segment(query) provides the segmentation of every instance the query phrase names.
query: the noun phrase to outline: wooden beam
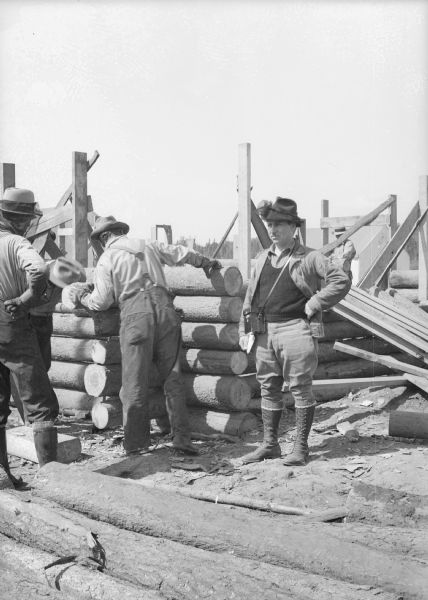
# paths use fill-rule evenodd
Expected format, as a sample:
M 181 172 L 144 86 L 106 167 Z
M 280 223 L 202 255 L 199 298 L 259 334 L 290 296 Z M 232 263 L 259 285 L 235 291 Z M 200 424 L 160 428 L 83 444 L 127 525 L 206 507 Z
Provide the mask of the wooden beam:
M 15 163 L 0 163 L 0 191 L 2 196 L 6 188 L 15 187 Z
M 88 266 L 88 233 L 87 218 L 88 212 L 87 189 L 87 157 L 86 153 L 78 152 L 73 152 L 72 159 L 72 174 L 73 178 L 72 185 L 72 195 L 73 227 L 74 233 L 72 237 L 71 248 L 71 256 L 78 261 L 84 266 Z
M 348 228 L 353 226 L 362 216 L 350 216 L 328 217 L 321 217 L 320 222 L 320 228 L 334 229 L 340 227 L 344 227 Z M 391 218 L 389 214 L 381 214 L 369 224 L 375 226 L 382 226 L 386 225 L 389 226 Z
M 72 197 L 73 185 L 71 184 L 63 194 L 56 206 L 61 207 L 65 205 L 68 201 L 72 201 Z M 86 170 L 89 171 L 98 159 L 99 155 L 98 151 L 95 151 L 92 157 L 88 160 Z
M 263 248 L 265 249 L 269 248 L 272 243 L 272 241 L 265 226 L 263 221 L 259 215 L 253 201 L 251 201 L 251 222 L 256 233 Z
M 386 201 L 382 203 L 372 211 L 366 215 L 362 217 L 348 230 L 341 236 L 336 240 L 326 245 L 319 251 L 325 255 L 329 255 L 334 249 L 342 244 L 360 229 L 364 226 L 371 224 L 378 215 L 391 206 L 394 202 L 394 198 L 390 196 Z
M 26 235 L 31 241 L 35 236 L 57 227 L 62 223 L 69 221 L 73 218 L 73 214 L 71 205 L 62 207 L 45 210 L 43 215 L 37 220 L 33 221 Z
M 419 227 L 419 280 L 418 295 L 419 301 L 426 301 L 428 298 L 428 224 L 426 220 L 425 223 Z M 419 202 L 420 214 L 422 215 L 425 210 L 428 209 L 428 176 L 425 175 L 420 177 L 419 182 Z
M 390 225 L 390 239 L 394 236 L 398 229 L 398 225 L 397 202 L 397 196 L 395 195 L 391 195 L 395 200 L 395 201 L 390 207 L 390 212 L 389 216 L 390 220 L 389 227 Z M 395 261 L 391 267 L 392 269 L 396 269 L 396 263 Z
M 422 377 L 428 378 L 428 369 L 417 367 L 400 361 L 390 356 L 384 355 L 378 355 L 374 353 L 339 342 L 334 343 L 334 349 L 375 363 L 380 364 L 392 369 Z
M 239 145 L 238 158 L 239 166 L 238 179 L 238 205 L 239 217 L 238 221 L 239 231 L 239 267 L 245 280 L 251 276 L 251 253 L 250 255 L 251 247 L 251 147 L 249 143 L 243 143 Z
M 321 216 L 320 227 L 322 230 L 322 242 L 323 246 L 327 245 L 329 241 L 329 225 L 325 221 L 329 216 L 329 200 L 324 198 L 321 202 Z
M 404 241 L 408 239 L 408 235 L 412 230 L 419 216 L 420 212 L 418 203 L 416 203 L 411 210 L 403 223 L 395 233 L 389 242 L 372 264 L 367 272 L 363 276 L 358 283 L 358 287 L 365 289 L 371 288 L 382 275 L 389 264 L 393 265 L 393 261 L 398 257 L 397 252 L 402 246 Z

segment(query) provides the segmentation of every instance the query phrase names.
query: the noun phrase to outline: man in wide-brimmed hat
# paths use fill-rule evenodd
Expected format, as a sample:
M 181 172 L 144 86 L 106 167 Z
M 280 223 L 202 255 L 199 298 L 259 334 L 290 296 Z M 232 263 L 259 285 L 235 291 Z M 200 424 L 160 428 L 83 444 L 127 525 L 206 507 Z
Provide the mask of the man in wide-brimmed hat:
M 149 386 L 149 374 L 154 360 L 163 383 L 173 437 L 173 447 L 188 453 L 197 453 L 196 448 L 191 443 L 184 388 L 179 368 L 179 352 L 181 344 L 181 320 L 174 308 L 171 295 L 168 291 L 162 264 L 175 265 L 187 263 L 204 269 L 208 277 L 213 269 L 222 268 L 218 261 L 207 258 L 187 247 L 178 245 L 167 245 L 157 242 L 146 243 L 142 240 L 127 237 L 129 226 L 111 216 L 98 220 L 91 235 L 92 240 L 99 240 L 105 250 L 99 260 L 94 273 L 94 288 L 92 292 L 76 288 L 75 295 L 65 290 L 64 294 L 76 304 L 80 303 L 91 310 L 105 310 L 115 303 L 119 305 L 121 318 L 120 339 L 122 358 L 122 385 L 120 396 L 123 404 L 124 438 L 124 448 L 128 454 L 146 449 L 150 443 Z
M 278 441 L 278 430 L 283 408 L 282 388 L 285 382 L 294 398 L 297 429 L 293 452 L 283 462 L 287 465 L 305 465 L 309 457 L 308 438 L 314 417 L 315 403 L 312 391 L 312 378 L 317 366 L 317 338 L 322 336 L 321 310 L 330 308 L 346 295 L 350 287 L 350 279 L 340 266 L 333 263 L 317 251 L 308 251 L 299 243 L 298 228 L 302 221 L 298 215 L 296 202 L 287 198 L 278 197 L 273 201 L 262 201 L 256 209 L 264 221 L 273 243 L 257 257 L 252 276 L 247 289 L 240 326 L 240 344 L 242 349 L 255 352 L 257 378 L 261 386 L 261 403 L 264 432 L 263 445 L 242 459 L 245 464 L 280 457 L 281 451 Z M 326 285 L 321 288 L 322 280 Z
M 56 459 L 57 447 L 57 434 L 54 422 L 58 414 L 58 404 L 51 392 L 51 387 L 41 355 L 34 330 L 31 326 L 28 315 L 29 309 L 42 302 L 42 295 L 46 289 L 48 272 L 46 264 L 29 242 L 23 237 L 31 221 L 38 214 L 33 192 L 29 190 L 14 188 L 7 188 L 0 202 L 0 463 L 16 485 L 17 481 L 11 476 L 7 456 L 5 427 L 10 413 L 9 404 L 11 389 L 11 376 L 25 406 L 28 422 L 32 424 L 36 449 L 40 465 Z

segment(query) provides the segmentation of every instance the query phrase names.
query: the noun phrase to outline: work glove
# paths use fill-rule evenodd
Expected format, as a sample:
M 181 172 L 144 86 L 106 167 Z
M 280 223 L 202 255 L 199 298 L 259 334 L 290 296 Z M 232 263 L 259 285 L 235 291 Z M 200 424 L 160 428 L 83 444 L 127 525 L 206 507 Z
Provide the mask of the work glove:
M 207 278 L 211 279 L 213 272 L 222 268 L 222 263 L 217 260 L 213 260 L 207 259 L 207 262 L 204 264 L 203 269 Z
M 62 302 L 66 307 L 71 308 L 76 308 L 83 307 L 82 300 L 93 291 L 94 287 L 93 284 L 87 284 L 75 283 L 67 286 L 63 289 L 62 296 Z

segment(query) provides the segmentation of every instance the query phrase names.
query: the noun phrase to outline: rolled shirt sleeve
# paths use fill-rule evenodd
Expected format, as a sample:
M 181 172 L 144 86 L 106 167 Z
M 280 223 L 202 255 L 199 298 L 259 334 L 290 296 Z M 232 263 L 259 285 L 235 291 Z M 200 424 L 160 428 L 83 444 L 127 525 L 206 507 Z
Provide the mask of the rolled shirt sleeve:
M 111 263 L 107 253 L 103 253 L 99 260 L 94 272 L 94 288 L 93 292 L 87 295 L 82 298 L 82 304 L 90 310 L 97 311 L 101 311 L 106 310 L 112 306 L 115 302 L 114 290 L 111 271 Z

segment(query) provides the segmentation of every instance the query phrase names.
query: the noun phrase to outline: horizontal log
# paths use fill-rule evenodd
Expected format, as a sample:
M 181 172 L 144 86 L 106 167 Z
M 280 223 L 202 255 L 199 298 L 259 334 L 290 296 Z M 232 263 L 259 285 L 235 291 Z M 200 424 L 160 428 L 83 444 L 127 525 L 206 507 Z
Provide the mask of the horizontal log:
M 192 322 L 222 323 L 239 322 L 242 310 L 243 302 L 242 298 L 226 296 L 222 297 L 198 296 L 177 296 L 174 300 L 174 305 L 184 313 L 184 320 Z
M 358 377 L 373 377 L 391 373 L 391 369 L 383 365 L 379 364 L 371 363 L 363 359 L 354 359 L 350 360 L 340 361 L 328 363 L 323 363 L 317 367 L 314 377 L 316 379 L 338 379 Z
M 417 289 L 419 284 L 419 274 L 418 270 L 391 270 L 389 276 L 389 286 L 393 288 L 400 289 L 402 288 Z
M 84 375 L 86 370 L 89 365 L 84 363 L 77 363 L 56 361 L 52 361 L 51 368 L 49 372 L 49 378 L 53 387 L 70 389 L 84 392 L 85 390 Z
M 109 311 L 96 313 L 90 317 L 79 316 L 74 314 L 58 313 L 53 313 L 53 333 L 58 336 L 79 337 L 87 338 L 116 336 L 119 332 L 119 327 L 120 321 L 118 312 L 111 313 Z
M 187 397 L 187 403 L 190 405 L 207 407 L 211 408 L 233 410 L 237 411 L 246 409 L 251 397 L 251 387 L 242 378 L 234 376 L 223 376 L 183 374 L 183 380 L 185 385 Z
M 109 575 L 141 587 L 145 591 L 162 589 L 162 597 L 189 600 L 203 598 L 224 599 L 232 597 L 236 600 L 246 600 L 250 597 L 266 600 L 287 600 L 292 597 L 311 597 L 313 589 L 317 590 L 317 600 L 331 600 L 332 583 L 330 579 L 261 562 L 257 563 L 257 577 L 254 576 L 254 562 L 225 553 L 216 553 L 166 540 L 128 531 L 63 508 L 56 504 L 46 505 L 33 495 L 31 504 L 13 492 L 0 494 L 0 531 L 15 540 L 52 553 L 58 556 L 77 555 L 86 546 L 87 531 L 96 532 L 106 554 Z M 337 597 L 353 600 L 362 600 L 361 587 L 334 580 L 334 587 Z M 391 595 L 380 591 L 376 596 L 376 600 L 392 600 Z M 45 560 L 43 566 L 53 561 Z
M 51 337 L 52 359 L 59 361 L 84 362 L 92 362 L 105 365 L 121 363 L 121 356 L 119 338 L 115 336 L 104 339 L 93 339 L 53 336 Z
M 239 349 L 239 336 L 237 324 L 209 324 L 182 322 L 182 339 L 184 347 L 213 349 L 222 350 L 234 350 Z
M 91 414 L 92 421 L 96 428 L 101 430 L 115 428 L 121 426 L 123 422 L 123 406 L 119 397 L 103 397 L 94 399 Z M 166 415 L 165 397 L 161 388 L 153 388 L 150 390 L 149 401 L 150 405 L 149 409 L 150 419 L 156 419 Z
M 33 432 L 32 427 L 23 426 L 8 429 L 6 433 L 7 437 L 7 441 L 8 453 L 33 462 L 38 464 L 38 459 L 34 443 Z M 74 461 L 81 455 L 81 447 L 80 438 L 64 434 L 58 433 L 58 440 L 57 461 L 63 463 L 69 463 Z
M 55 387 L 54 390 L 56 394 L 61 412 L 70 411 L 89 413 L 92 407 L 95 398 L 82 391 L 68 389 Z
M 253 414 L 246 412 L 227 413 L 197 409 L 189 409 L 189 416 L 190 428 L 192 432 L 197 432 L 206 434 L 219 433 L 224 433 L 233 436 L 240 436 L 247 432 L 257 428 L 257 419 Z
M 165 274 L 168 286 L 175 295 L 186 295 L 197 296 L 201 295 L 218 296 L 238 296 L 242 293 L 243 281 L 241 273 L 237 267 L 232 266 L 213 271 L 211 279 L 207 278 L 203 269 L 197 269 L 188 265 L 180 267 L 165 267 Z
M 399 288 L 398 293 L 413 303 L 417 305 L 419 302 L 419 295 L 418 290 L 413 289 L 409 288 Z
M 428 412 L 397 411 L 391 411 L 389 415 L 389 435 L 393 436 L 409 438 L 413 438 L 428 439 Z
M 374 337 L 368 337 L 364 338 L 350 339 L 346 341 L 346 344 L 352 347 L 373 352 L 377 354 L 392 354 L 396 353 L 396 348 L 392 344 Z M 318 359 L 319 363 L 333 362 L 339 360 L 351 360 L 350 355 L 341 353 L 333 348 L 335 341 L 320 341 L 318 348 Z
M 182 349 L 180 356 L 181 369 L 186 372 L 192 372 L 200 374 L 231 375 L 239 375 L 245 372 L 248 366 L 248 355 L 241 351 L 228 351 L 200 349 Z
M 90 569 L 72 560 L 55 564 L 58 560 L 58 556 L 42 550 L 36 550 L 25 545 L 17 543 L 0 534 L 0 543 L 2 550 L 2 568 L 9 573 L 15 571 L 15 576 L 20 585 L 22 592 L 18 597 L 24 597 L 25 590 L 31 594 L 28 598 L 75 598 L 81 600 L 142 600 L 163 600 L 164 596 L 154 590 L 143 589 L 110 576 L 94 569 Z M 53 597 L 53 590 L 59 590 Z M 21 585 L 24 580 L 26 585 Z
M 398 525 L 408 527 L 426 528 L 428 520 L 428 495 L 413 494 L 404 489 L 397 490 L 359 481 L 353 483 L 346 505 L 348 509 L 347 521 L 361 521 L 368 524 L 372 523 L 388 527 Z
M 251 513 L 237 508 L 233 511 L 221 505 L 215 505 L 144 487 L 133 481 L 88 471 L 82 468 L 49 463 L 40 470 L 34 483 L 37 494 L 95 518 L 129 530 L 219 552 L 290 567 L 363 585 L 373 585 L 382 589 L 422 599 L 425 595 L 428 566 L 413 560 L 365 546 L 344 541 L 330 533 L 329 525 L 322 523 L 299 523 L 295 518 L 291 521 L 281 516 L 274 517 Z

